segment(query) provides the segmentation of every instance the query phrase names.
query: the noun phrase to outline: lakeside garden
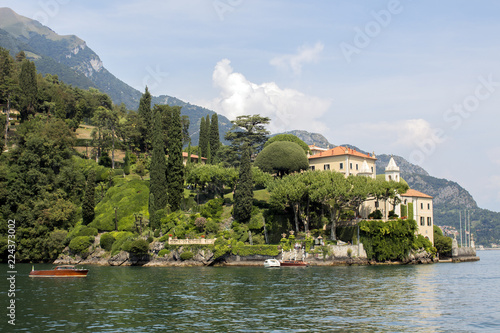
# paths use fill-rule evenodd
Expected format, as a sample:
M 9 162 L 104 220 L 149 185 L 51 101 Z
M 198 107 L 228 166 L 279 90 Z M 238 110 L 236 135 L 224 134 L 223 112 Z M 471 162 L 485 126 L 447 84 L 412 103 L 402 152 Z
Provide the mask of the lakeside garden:
M 168 239 L 217 239 L 213 245 L 192 245 L 182 247 L 181 260 L 189 260 L 203 247 L 211 251 L 215 259 L 229 255 L 277 255 L 281 249 L 287 250 L 299 241 L 309 252 L 320 235 L 327 245 L 341 241 L 356 244 L 359 240 L 363 243 L 369 259 L 380 261 L 406 259 L 412 250 L 424 249 L 432 254 L 451 251 L 451 240 L 435 232 L 435 247 L 422 236 L 415 236 L 417 226 L 414 220 L 400 218 L 392 213 L 389 222 L 378 221 L 376 211 L 370 220 L 359 222 L 360 239 L 357 238 L 357 227 L 343 227 L 340 222 L 352 220 L 359 216 L 360 205 L 367 200 L 385 200 L 398 205 L 398 195 L 407 190 L 408 184 L 364 177 L 345 177 L 340 173 L 308 170 L 307 145 L 294 135 L 279 135 L 269 138 L 265 127 L 271 119 L 257 115 L 241 116 L 234 120 L 232 130 L 224 135 L 230 145 L 222 145 L 219 135 L 217 115 L 202 117 L 199 125 L 200 137 L 198 146 L 191 146 L 188 129 L 191 124 L 180 108 L 163 105 L 151 105 L 151 96 L 146 88 L 137 111 L 114 105 L 108 96 L 94 89 L 82 90 L 65 84 L 53 76 L 37 74 L 33 64 L 21 54 L 12 59 L 5 50 L 0 50 L 0 101 L 8 110 L 7 115 L 0 117 L 3 147 L 9 150 L 0 154 L 0 254 L 3 262 L 9 254 L 6 220 L 16 220 L 16 260 L 21 261 L 54 261 L 66 247 L 70 254 L 85 257 L 97 246 L 112 256 L 124 251 L 136 255 L 150 255 L 152 244 L 162 244 L 162 249 L 153 255 L 161 257 L 179 249 L 179 245 L 168 245 Z M 19 116 L 10 121 L 15 109 Z M 326 246 L 315 251 L 327 251 Z

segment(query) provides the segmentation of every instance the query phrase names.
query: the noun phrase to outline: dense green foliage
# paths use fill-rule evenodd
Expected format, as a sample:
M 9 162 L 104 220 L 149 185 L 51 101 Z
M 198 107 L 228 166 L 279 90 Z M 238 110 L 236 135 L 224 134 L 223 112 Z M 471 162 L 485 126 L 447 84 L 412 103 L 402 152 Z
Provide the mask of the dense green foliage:
M 148 217 L 148 197 L 149 191 L 147 182 L 136 179 L 128 179 L 118 178 L 114 180 L 115 184 L 107 191 L 104 197 L 96 206 L 95 211 L 96 215 L 94 220 L 90 225 L 102 231 L 111 231 L 115 230 L 115 217 L 118 217 L 118 230 L 134 231 L 138 230 L 135 225 L 136 219 L 140 217 L 145 221 Z
M 150 184 L 149 207 L 149 213 L 152 224 L 152 228 L 155 229 L 159 227 L 159 217 L 156 216 L 156 212 L 165 208 L 167 203 L 166 162 L 165 156 L 164 135 L 162 131 L 162 113 L 165 108 L 155 105 L 153 112 L 154 116 L 154 120 L 153 124 L 154 128 L 153 135 L 153 148 L 150 171 Z
M 167 184 L 167 202 L 170 209 L 174 211 L 180 209 L 181 201 L 183 196 L 184 174 L 184 169 L 182 153 L 182 127 L 179 107 L 174 107 L 170 109 L 171 114 L 169 128 L 168 153 L 167 168 L 168 176 L 166 180 Z
M 410 219 L 400 220 L 390 220 L 386 222 L 380 221 L 362 221 L 359 223 L 361 234 L 361 241 L 363 244 L 366 252 L 369 259 L 374 259 L 378 261 L 397 260 L 405 260 L 412 249 L 415 242 L 415 233 L 417 229 L 417 225 L 415 221 Z
M 111 251 L 113 244 L 115 241 L 115 240 L 114 236 L 110 233 L 105 233 L 101 235 L 100 240 L 100 244 L 101 248 L 107 251 Z
M 74 238 L 73 238 L 69 244 L 69 248 L 73 253 L 78 254 L 84 256 L 89 253 L 89 247 L 93 244 L 94 240 L 94 237 L 90 236 L 78 236 Z
M 243 150 L 242 161 L 239 172 L 239 178 L 238 182 L 236 186 L 234 197 L 234 210 L 233 215 L 236 220 L 242 222 L 246 222 L 250 219 L 253 201 L 253 183 L 251 166 L 250 159 L 250 150 L 249 145 L 245 143 Z
M 194 256 L 194 254 L 192 252 L 188 251 L 184 252 L 182 252 L 180 256 L 181 260 L 191 260 Z
M 207 130 L 206 121 L 205 117 L 201 117 L 200 122 L 199 133 L 199 140 L 200 156 L 205 157 L 207 157 L 208 148 L 209 144 L 209 134 Z
M 436 255 L 436 249 L 432 244 L 430 240 L 422 235 L 419 234 L 415 236 L 415 238 L 412 247 L 413 250 L 422 250 L 422 249 L 433 255 Z
M 212 163 L 216 160 L 217 153 L 221 144 L 220 145 L 219 125 L 218 116 L 215 112 L 212 116 L 210 124 L 210 133 L 209 137 L 210 149 L 210 153 L 212 160 L 209 162 Z
M 147 85 L 145 91 L 141 97 L 139 103 L 138 114 L 139 118 L 138 127 L 140 133 L 139 146 L 142 151 L 149 151 L 151 147 L 152 139 L 152 135 L 151 131 L 153 118 L 151 108 L 151 93 L 150 95 Z
M 237 255 L 242 256 L 263 255 L 272 256 L 276 256 L 281 252 L 278 248 L 278 245 L 245 245 L 239 241 L 236 246 L 232 248 L 231 253 Z
M 452 246 L 452 240 L 450 237 L 446 237 L 444 236 L 442 230 L 437 226 L 435 225 L 433 226 L 434 230 L 434 246 L 439 254 L 441 255 L 439 256 L 451 256 Z
M 85 189 L 85 193 L 82 205 L 82 212 L 83 224 L 87 225 L 93 221 L 95 216 L 95 185 L 96 187 L 95 180 L 95 171 L 91 170 L 88 175 Z
M 129 246 L 128 252 L 139 255 L 146 254 L 148 253 L 149 248 L 149 244 L 146 240 L 142 239 L 136 239 L 131 242 Z
M 20 98 L 20 106 L 21 118 L 23 121 L 27 120 L 29 115 L 33 115 L 35 111 L 36 100 L 38 92 L 38 88 L 36 76 L 36 69 L 34 63 L 26 59 L 24 59 L 22 63 L 21 70 L 19 78 Z

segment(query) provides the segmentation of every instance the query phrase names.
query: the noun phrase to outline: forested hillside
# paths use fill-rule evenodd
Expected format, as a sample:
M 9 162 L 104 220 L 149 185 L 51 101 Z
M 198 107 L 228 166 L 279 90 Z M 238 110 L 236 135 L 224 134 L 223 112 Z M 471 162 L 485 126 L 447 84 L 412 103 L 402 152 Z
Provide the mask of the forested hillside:
M 82 89 L 95 88 L 110 96 L 114 104 L 119 105 L 123 103 L 128 109 L 137 110 L 142 93 L 123 82 L 107 70 L 97 54 L 87 46 L 85 42 L 76 36 L 61 36 L 38 22 L 19 15 L 8 8 L 0 8 L 0 47 L 10 50 L 12 56 L 23 50 L 29 59 L 34 61 L 39 73 L 57 75 L 61 81 Z M 164 95 L 152 98 L 153 104 L 165 104 L 182 107 L 182 114 L 188 116 L 192 125 L 190 129 L 191 140 L 193 145 L 198 145 L 200 119 L 208 114 L 210 116 L 215 112 L 205 108 L 190 104 L 171 96 Z M 230 121 L 220 114 L 219 119 L 220 136 L 225 144 L 224 135 L 231 127 Z

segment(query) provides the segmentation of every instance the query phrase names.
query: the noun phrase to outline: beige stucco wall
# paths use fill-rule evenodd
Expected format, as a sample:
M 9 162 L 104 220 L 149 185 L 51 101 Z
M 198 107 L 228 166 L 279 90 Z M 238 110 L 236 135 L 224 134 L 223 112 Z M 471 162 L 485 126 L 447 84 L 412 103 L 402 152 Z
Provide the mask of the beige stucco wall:
M 426 237 L 434 244 L 433 233 L 433 226 L 434 222 L 433 217 L 433 203 L 431 198 L 415 197 L 402 197 L 402 203 L 405 204 L 406 199 L 406 204 L 411 202 L 413 205 L 413 218 L 417 223 L 418 229 L 418 233 Z M 421 218 L 423 218 L 423 224 L 422 226 Z M 430 217 L 430 226 L 428 220 Z
M 313 158 L 309 160 L 310 169 L 319 170 L 325 170 L 325 165 L 329 165 L 330 169 L 335 171 L 340 172 L 346 175 L 357 175 L 361 170 L 363 162 L 365 158 L 360 157 L 351 155 L 341 155 L 337 156 L 327 156 L 319 158 Z M 368 165 L 372 172 L 372 178 L 376 178 L 376 171 L 375 160 L 370 159 L 366 159 Z M 342 164 L 342 170 L 341 167 L 341 162 Z
M 413 197 L 402 197 L 402 202 L 396 206 L 395 213 L 401 218 L 401 204 L 413 203 L 413 208 L 414 216 L 412 217 L 417 223 L 418 230 L 417 233 L 427 237 L 434 245 L 433 232 L 433 226 L 434 222 L 433 213 L 433 203 L 431 198 Z M 360 212 L 361 218 L 366 219 L 370 213 L 377 209 L 374 199 L 363 203 L 360 208 Z M 383 216 L 387 217 L 388 212 L 393 209 L 392 204 L 383 200 L 379 200 L 379 205 L 378 209 L 382 212 Z M 424 225 L 421 225 L 421 218 L 423 218 Z M 428 222 L 430 217 L 430 226 Z

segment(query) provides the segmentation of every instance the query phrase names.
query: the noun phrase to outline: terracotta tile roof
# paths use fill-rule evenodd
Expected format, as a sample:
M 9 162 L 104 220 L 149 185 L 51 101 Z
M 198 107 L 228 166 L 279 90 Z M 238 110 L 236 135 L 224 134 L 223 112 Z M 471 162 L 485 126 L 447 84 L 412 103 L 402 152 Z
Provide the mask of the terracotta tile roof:
M 410 197 L 415 197 L 428 198 L 432 199 L 433 197 L 431 196 L 418 191 L 417 190 L 409 189 L 408 191 L 403 194 L 401 194 L 401 196 Z
M 182 152 L 182 156 L 186 158 L 188 157 L 188 153 L 186 152 Z M 198 159 L 199 157 L 199 156 L 192 154 L 191 153 L 191 158 L 193 158 Z M 206 160 L 208 158 L 202 157 L 201 158 L 202 160 Z
M 315 145 L 308 145 L 310 150 L 319 150 L 324 151 L 328 150 L 326 148 L 322 148 Z
M 349 155 L 356 156 L 368 159 L 376 160 L 376 158 L 371 155 L 367 154 L 364 154 L 353 149 L 347 147 L 337 146 L 337 147 L 318 153 L 309 157 L 309 159 L 319 158 L 324 157 L 334 156 Z

